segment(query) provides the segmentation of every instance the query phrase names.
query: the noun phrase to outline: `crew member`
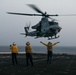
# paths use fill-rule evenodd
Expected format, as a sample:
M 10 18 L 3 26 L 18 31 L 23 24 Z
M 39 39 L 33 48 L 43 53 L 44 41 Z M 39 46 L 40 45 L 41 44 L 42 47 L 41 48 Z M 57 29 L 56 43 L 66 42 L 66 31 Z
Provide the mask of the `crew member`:
M 52 53 L 53 50 L 53 46 L 54 46 L 58 43 L 60 42 L 57 42 L 53 44 L 50 42 L 47 43 L 49 44 L 46 44 L 40 41 L 40 43 L 41 43 L 47 47 L 47 64 L 50 60 L 51 63 L 52 60 L 53 51 Z
M 26 57 L 26 65 L 29 66 L 29 59 L 32 67 L 33 66 L 33 62 L 32 53 L 32 46 L 30 46 L 30 42 L 27 42 L 25 47 Z
M 15 43 L 15 41 L 12 46 L 10 46 L 11 51 L 12 55 L 12 61 L 13 65 L 16 64 L 18 64 L 17 57 L 18 52 L 18 48 Z

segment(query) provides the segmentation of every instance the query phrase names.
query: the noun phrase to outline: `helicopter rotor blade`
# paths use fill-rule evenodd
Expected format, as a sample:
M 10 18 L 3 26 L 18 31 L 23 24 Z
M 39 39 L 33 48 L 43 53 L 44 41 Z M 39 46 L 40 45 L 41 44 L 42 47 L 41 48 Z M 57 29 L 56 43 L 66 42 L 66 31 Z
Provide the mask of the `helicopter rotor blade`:
M 44 17 L 53 16 L 58 16 L 58 14 L 54 15 L 50 15 L 45 12 L 44 14 L 36 5 L 30 4 L 26 4 L 29 6 L 37 12 L 43 14 L 40 16 L 46 16 Z
M 43 16 L 40 14 L 32 14 L 22 13 L 18 13 L 10 12 L 6 12 L 9 14 L 20 15 L 32 16 Z
M 6 12 L 9 14 L 20 15 L 33 16 L 47 16 L 49 19 L 49 16 L 76 16 L 76 14 L 67 14 L 59 15 L 57 14 L 53 15 L 45 14 L 47 15 L 43 14 L 32 14 L 22 13 L 18 13 L 10 12 Z
M 49 17 L 48 18 L 52 20 L 50 21 L 59 21 L 53 18 Z
M 61 15 L 57 15 L 60 16 L 76 16 L 76 14 L 63 14 Z
M 29 31 L 30 25 L 31 27 L 31 22 L 28 23 L 30 24 L 26 23 L 26 26 L 24 27 L 27 27 Z
M 52 15 L 47 14 L 47 16 L 60 16 L 58 14 Z
M 54 19 L 48 16 L 49 19 L 53 20 Z
M 59 14 L 51 15 L 47 14 L 47 16 L 76 16 L 76 14 L 67 14 L 57 15 Z
M 37 12 L 43 14 L 44 14 L 36 5 L 30 4 L 26 4 L 29 6 Z
M 29 29 L 31 26 L 31 22 L 29 20 Z

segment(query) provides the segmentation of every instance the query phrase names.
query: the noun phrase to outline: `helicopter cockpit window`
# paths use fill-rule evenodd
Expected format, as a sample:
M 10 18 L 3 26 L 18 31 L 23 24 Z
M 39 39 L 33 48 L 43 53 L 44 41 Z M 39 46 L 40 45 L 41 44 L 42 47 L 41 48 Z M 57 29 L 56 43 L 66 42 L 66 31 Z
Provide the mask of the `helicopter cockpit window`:
M 59 24 L 57 22 L 53 22 L 57 25 Z
M 58 23 L 56 22 L 49 22 L 50 25 L 58 25 Z

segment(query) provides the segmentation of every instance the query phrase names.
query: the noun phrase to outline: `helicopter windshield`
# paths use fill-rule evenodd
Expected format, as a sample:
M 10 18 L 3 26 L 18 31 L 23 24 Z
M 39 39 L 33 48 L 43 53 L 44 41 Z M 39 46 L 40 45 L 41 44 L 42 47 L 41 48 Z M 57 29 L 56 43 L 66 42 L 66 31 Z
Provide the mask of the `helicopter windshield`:
M 58 25 L 58 22 L 49 22 L 50 25 Z

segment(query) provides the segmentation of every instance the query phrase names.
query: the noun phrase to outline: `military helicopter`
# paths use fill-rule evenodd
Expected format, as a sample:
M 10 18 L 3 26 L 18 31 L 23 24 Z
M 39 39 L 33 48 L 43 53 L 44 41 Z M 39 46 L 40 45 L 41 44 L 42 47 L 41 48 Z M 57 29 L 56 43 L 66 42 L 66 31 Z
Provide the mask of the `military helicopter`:
M 37 6 L 32 4 L 28 4 L 29 8 L 30 7 L 38 13 L 40 14 L 33 14 L 21 13 L 7 12 L 9 14 L 21 15 L 30 16 L 42 16 L 41 20 L 35 25 L 30 27 L 35 30 L 30 32 L 29 33 L 30 23 L 29 25 L 24 27 L 25 33 L 21 33 L 22 35 L 31 36 L 36 38 L 43 37 L 47 37 L 48 39 L 49 40 L 59 38 L 59 34 L 57 37 L 57 35 L 61 30 L 63 28 L 60 27 L 58 22 L 55 21 L 57 20 L 50 17 L 51 16 L 61 16 L 57 14 L 53 15 L 47 14 L 45 11 L 45 13 L 40 10 Z M 68 15 L 60 15 L 63 16 L 70 16 Z M 47 20 L 50 19 L 51 19 L 51 21 Z

